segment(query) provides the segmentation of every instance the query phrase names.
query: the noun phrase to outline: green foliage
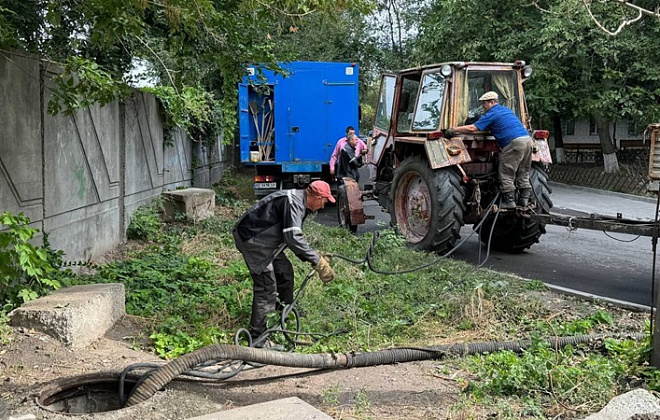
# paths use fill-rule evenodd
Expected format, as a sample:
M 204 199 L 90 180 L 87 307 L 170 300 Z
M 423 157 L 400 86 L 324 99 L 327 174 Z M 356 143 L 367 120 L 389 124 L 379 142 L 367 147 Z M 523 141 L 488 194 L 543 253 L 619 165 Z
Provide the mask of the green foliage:
M 646 124 L 660 119 L 660 70 L 653 63 L 653 51 L 660 46 L 660 25 L 650 20 L 641 21 L 632 25 L 615 38 L 607 35 L 596 26 L 587 13 L 583 2 L 579 0 L 549 0 L 538 4 L 521 1 L 498 2 L 494 0 L 444 1 L 432 1 L 420 24 L 414 55 L 421 62 L 438 62 L 458 60 L 493 61 L 513 61 L 521 58 L 534 67 L 534 74 L 526 84 L 527 97 L 533 115 L 596 116 L 612 120 L 629 117 Z M 607 2 L 589 2 L 601 21 L 612 23 L 620 20 L 620 7 Z
M 253 171 L 242 170 L 232 167 L 228 167 L 223 173 L 221 180 L 213 187 L 216 194 L 216 205 L 235 207 L 241 200 L 250 202 L 256 199 L 253 186 Z
M 251 291 L 249 277 L 233 265 L 224 269 L 204 259 L 182 255 L 176 248 L 169 246 L 152 246 L 132 255 L 130 259 L 115 262 L 99 268 L 97 275 L 76 278 L 72 283 L 103 283 L 116 282 L 123 283 L 126 288 L 126 313 L 154 320 L 153 329 L 150 333 L 156 353 L 165 358 L 175 357 L 226 338 L 228 329 L 234 328 L 248 317 L 250 300 L 245 298 L 245 294 Z
M 595 328 L 600 325 L 613 325 L 613 319 L 611 314 L 601 310 L 598 311 L 583 318 L 575 319 L 564 322 L 550 321 L 551 322 L 541 321 L 537 321 L 537 330 L 547 335 L 555 336 L 569 336 L 593 333 Z
M 537 339 L 532 346 L 520 355 L 507 351 L 469 358 L 468 364 L 477 376 L 477 380 L 471 381 L 467 391 L 480 396 L 486 395 L 513 396 L 543 400 L 549 395 L 554 395 L 559 402 L 571 406 L 577 405 L 588 406 L 592 409 L 604 405 L 614 396 L 617 389 L 618 367 L 614 361 L 598 354 L 586 354 L 578 348 L 569 346 L 557 351 L 553 350 L 548 343 Z
M 185 87 L 179 92 L 173 86 L 159 86 L 142 88 L 147 92 L 152 94 L 159 99 L 164 108 L 167 117 L 166 126 L 166 136 L 169 145 L 174 144 L 171 135 L 174 127 L 179 127 L 185 130 L 190 136 L 194 140 L 209 146 L 213 145 L 219 136 L 222 128 L 221 124 L 223 120 L 221 110 L 222 104 L 214 98 L 212 94 L 201 88 Z
M 158 204 L 151 205 L 138 207 L 133 214 L 128 228 L 126 233 L 128 239 L 132 239 L 136 240 L 140 239 L 150 241 L 157 241 L 160 237 L 162 224 L 160 217 L 160 213 Z
M 6 345 L 10 343 L 12 339 L 12 329 L 8 326 L 9 319 L 6 313 L 2 310 L 0 310 L 0 345 Z
M 46 235 L 44 235 L 44 246 L 36 246 L 31 243 L 35 235 L 40 230 L 29 227 L 30 220 L 21 213 L 16 216 L 8 212 L 3 212 L 0 216 L 0 223 L 8 230 L 0 231 L 0 304 L 4 305 L 1 310 L 8 311 L 21 304 L 34 299 L 60 287 L 60 279 L 59 268 L 62 262 L 61 258 L 62 254 L 51 249 Z
M 126 96 L 128 84 L 145 86 L 144 78 L 156 85 L 153 92 L 162 100 L 171 124 L 185 129 L 192 138 L 207 145 L 214 144 L 220 131 L 226 133 L 225 140 L 229 142 L 236 128 L 237 84 L 245 73 L 246 63 L 257 63 L 274 68 L 277 62 L 293 58 L 290 54 L 275 55 L 273 37 L 306 24 L 305 16 L 330 15 L 346 10 L 366 11 L 372 1 L 298 0 L 220 2 L 212 0 L 153 2 L 142 0 L 99 0 L 48 2 L 5 0 L 0 9 L 0 47 L 21 48 L 65 65 L 64 74 L 55 77 L 53 96 L 48 108 L 52 112 L 63 110 L 68 113 L 92 103 L 103 104 Z
M 78 109 L 88 107 L 96 103 L 102 106 L 116 100 L 127 97 L 131 90 L 121 81 L 115 80 L 111 74 L 100 67 L 97 63 L 84 58 L 74 56 L 69 58 L 64 67 L 63 72 L 52 78 L 54 86 L 50 89 L 52 94 L 48 106 L 48 113 L 56 114 L 63 110 L 66 115 L 71 115 Z

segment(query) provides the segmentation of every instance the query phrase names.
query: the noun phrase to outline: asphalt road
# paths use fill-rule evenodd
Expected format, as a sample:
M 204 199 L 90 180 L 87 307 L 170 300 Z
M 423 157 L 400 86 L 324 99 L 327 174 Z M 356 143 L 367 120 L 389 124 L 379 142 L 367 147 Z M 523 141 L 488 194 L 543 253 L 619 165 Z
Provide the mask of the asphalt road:
M 547 283 L 595 295 L 646 306 L 651 304 L 651 282 L 653 259 L 651 238 L 617 233 L 606 233 L 583 229 L 572 231 L 560 226 L 546 226 L 547 233 L 541 237 L 540 242 L 521 254 L 510 254 L 492 251 L 484 267 L 499 271 L 508 272 Z M 552 184 L 553 212 L 563 212 L 568 210 L 612 216 L 621 213 L 625 219 L 652 220 L 655 212 L 655 200 L 558 184 Z M 364 202 L 365 213 L 375 215 L 375 219 L 359 226 L 357 235 L 382 229 L 389 224 L 389 215 L 382 212 L 375 201 Z M 486 249 L 474 234 L 456 253 L 452 257 L 478 265 L 481 248 L 481 259 L 485 256 Z M 337 223 L 335 206 L 320 211 L 316 218 L 318 222 L 330 225 Z M 471 227 L 464 227 L 461 232 L 462 237 L 469 235 L 472 231 Z

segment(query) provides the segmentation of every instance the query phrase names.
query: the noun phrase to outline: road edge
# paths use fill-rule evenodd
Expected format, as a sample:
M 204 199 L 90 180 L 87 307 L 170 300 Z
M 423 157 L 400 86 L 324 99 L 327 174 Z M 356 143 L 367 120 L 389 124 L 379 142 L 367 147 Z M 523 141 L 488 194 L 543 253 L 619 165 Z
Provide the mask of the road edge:
M 596 194 L 613 196 L 632 200 L 652 203 L 656 203 L 656 198 L 652 197 L 648 197 L 640 196 L 624 193 L 605 190 L 587 187 L 561 183 L 560 182 L 550 181 L 549 184 L 551 186 L 558 186 L 558 187 L 588 192 Z

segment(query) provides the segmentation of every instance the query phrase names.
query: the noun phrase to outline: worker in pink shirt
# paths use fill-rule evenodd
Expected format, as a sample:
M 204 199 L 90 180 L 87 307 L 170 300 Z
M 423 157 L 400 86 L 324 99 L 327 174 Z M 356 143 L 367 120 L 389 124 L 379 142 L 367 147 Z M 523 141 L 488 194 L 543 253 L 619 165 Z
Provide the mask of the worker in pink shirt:
M 338 160 L 340 153 L 342 149 L 347 144 L 348 140 L 353 138 L 356 136 L 354 127 L 348 126 L 346 129 L 346 136 L 340 139 L 339 139 L 331 156 L 329 164 L 330 168 L 330 174 L 334 176 L 336 173 L 337 160 Z M 355 156 L 365 155 L 367 148 L 366 144 L 362 140 L 358 138 L 358 142 L 355 149 Z M 363 153 L 362 151 L 366 151 Z

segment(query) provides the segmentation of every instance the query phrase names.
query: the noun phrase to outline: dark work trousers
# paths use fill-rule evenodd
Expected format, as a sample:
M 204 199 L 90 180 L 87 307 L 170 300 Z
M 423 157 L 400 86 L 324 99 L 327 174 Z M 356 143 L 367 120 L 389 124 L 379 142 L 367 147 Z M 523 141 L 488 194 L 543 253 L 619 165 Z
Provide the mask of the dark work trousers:
M 250 273 L 253 280 L 253 295 L 252 312 L 249 330 L 252 337 L 256 338 L 262 334 L 266 329 L 266 321 L 268 314 L 280 309 L 282 304 L 286 305 L 293 302 L 294 275 L 293 266 L 286 256 L 284 252 L 280 252 L 262 273 Z
M 532 159 L 532 140 L 528 137 L 521 137 L 513 140 L 506 146 L 504 147 L 499 155 L 499 165 L 498 169 L 501 189 L 502 193 L 511 193 L 517 189 L 527 189 L 531 188 L 529 179 L 529 175 Z

